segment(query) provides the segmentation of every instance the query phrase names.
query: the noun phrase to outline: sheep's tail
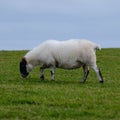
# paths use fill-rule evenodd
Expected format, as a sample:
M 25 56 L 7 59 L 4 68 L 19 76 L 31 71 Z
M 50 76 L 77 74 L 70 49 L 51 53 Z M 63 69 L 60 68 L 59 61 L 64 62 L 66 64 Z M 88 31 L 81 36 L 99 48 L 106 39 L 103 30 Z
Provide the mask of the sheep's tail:
M 98 44 L 94 44 L 94 50 L 96 51 L 97 50 L 101 50 L 101 46 Z

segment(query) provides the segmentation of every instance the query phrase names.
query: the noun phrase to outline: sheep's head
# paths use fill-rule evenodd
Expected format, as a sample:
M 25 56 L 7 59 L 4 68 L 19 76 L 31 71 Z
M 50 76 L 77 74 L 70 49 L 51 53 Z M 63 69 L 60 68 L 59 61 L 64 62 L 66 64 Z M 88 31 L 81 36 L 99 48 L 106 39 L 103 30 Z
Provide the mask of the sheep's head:
M 25 78 L 29 75 L 29 72 L 27 70 L 27 62 L 25 58 L 22 58 L 21 62 L 20 63 L 20 72 L 22 77 Z

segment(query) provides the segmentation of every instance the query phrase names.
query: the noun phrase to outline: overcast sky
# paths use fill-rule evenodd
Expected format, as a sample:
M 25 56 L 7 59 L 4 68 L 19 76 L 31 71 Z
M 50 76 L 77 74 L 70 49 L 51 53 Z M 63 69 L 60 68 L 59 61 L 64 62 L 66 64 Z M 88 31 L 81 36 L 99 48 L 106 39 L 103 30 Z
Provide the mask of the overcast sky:
M 65 40 L 68 39 L 75 38 L 79 39 L 84 38 L 99 43 L 103 47 L 120 47 L 120 0 L 0 0 L 0 50 L 12 50 L 31 49 L 43 41 L 49 39 Z

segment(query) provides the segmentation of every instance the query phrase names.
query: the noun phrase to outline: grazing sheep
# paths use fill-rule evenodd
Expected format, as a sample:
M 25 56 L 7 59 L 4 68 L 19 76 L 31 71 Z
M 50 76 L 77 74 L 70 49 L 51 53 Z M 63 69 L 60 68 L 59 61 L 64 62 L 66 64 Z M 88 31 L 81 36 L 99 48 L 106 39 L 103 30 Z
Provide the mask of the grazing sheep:
M 83 69 L 84 74 L 83 78 L 81 82 L 85 82 L 89 73 L 89 67 L 93 69 L 96 73 L 100 82 L 103 83 L 103 78 L 99 68 L 97 67 L 96 62 L 96 55 L 95 53 L 97 49 L 101 49 L 100 46 L 90 41 L 86 40 L 70 39 L 72 40 L 63 41 L 49 40 L 41 44 L 40 45 L 29 52 L 23 57 L 21 62 L 20 63 L 20 69 L 21 75 L 23 78 L 27 77 L 29 73 L 35 66 L 40 65 L 40 77 L 43 81 L 44 79 L 44 69 L 49 67 L 51 72 L 52 80 L 54 80 L 54 73 L 55 68 L 72 69 L 78 68 L 82 67 Z

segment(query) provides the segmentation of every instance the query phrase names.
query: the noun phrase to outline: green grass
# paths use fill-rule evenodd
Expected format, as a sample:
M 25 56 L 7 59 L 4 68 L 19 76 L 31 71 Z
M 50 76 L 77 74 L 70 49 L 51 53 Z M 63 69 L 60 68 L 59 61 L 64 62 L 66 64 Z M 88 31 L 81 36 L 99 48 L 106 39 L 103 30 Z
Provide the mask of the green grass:
M 58 120 L 89 120 L 116 120 L 120 119 L 120 49 L 103 49 L 97 52 L 97 63 L 100 67 L 105 81 L 103 85 L 99 83 L 96 75 L 92 69 L 85 84 L 81 84 L 80 81 L 82 77 L 82 69 L 70 70 L 56 69 L 56 81 L 51 81 L 51 77 L 50 74 L 49 69 L 45 70 L 45 81 L 40 81 L 39 76 L 39 67 L 35 68 L 31 73 L 27 79 L 21 79 L 19 71 L 19 64 L 21 57 L 28 51 L 0 51 L 0 120 Z

